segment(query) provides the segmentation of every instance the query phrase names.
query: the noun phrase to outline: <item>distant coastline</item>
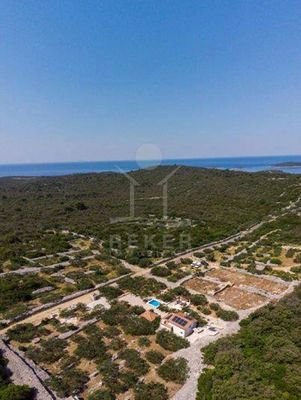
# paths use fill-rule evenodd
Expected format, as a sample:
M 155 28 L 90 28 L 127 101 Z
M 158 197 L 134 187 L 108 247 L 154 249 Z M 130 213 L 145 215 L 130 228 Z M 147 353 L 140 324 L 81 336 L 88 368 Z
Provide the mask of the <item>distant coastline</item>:
M 7 177 L 12 176 L 16 177 L 31 176 L 58 176 L 85 173 L 112 172 L 120 172 L 120 170 L 126 172 L 139 169 L 148 166 L 148 162 L 141 162 L 137 163 L 134 159 L 125 161 L 74 162 L 53 163 L 0 165 L 0 177 Z M 166 159 L 159 164 L 164 165 L 181 165 L 193 167 L 220 169 L 225 169 L 246 172 L 277 171 L 281 171 L 288 173 L 301 174 L 301 155 L 290 155 L 292 156 L 240 157 L 216 158 Z
M 289 161 L 288 162 L 284 162 L 280 163 L 274 165 L 274 167 L 301 167 L 301 162 Z

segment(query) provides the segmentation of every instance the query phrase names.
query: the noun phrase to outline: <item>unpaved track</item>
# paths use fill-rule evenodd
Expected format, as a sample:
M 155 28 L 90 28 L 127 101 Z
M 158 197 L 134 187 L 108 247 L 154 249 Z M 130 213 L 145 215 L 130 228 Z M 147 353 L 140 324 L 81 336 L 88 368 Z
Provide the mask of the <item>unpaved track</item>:
M 17 353 L 13 351 L 0 340 L 0 349 L 3 355 L 8 361 L 7 367 L 12 373 L 11 379 L 14 384 L 21 385 L 27 385 L 36 389 L 36 400 L 53 400 L 58 398 L 53 394 L 47 390 L 42 382 L 35 373 L 32 368 L 28 365 L 19 357 Z

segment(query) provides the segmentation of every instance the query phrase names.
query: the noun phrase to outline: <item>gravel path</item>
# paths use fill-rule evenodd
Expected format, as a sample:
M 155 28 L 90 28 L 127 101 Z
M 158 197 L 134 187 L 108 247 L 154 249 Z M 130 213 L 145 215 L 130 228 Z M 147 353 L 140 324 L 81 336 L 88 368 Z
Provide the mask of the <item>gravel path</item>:
M 183 357 L 188 361 L 188 365 L 190 369 L 189 376 L 186 382 L 183 386 L 175 395 L 171 400 L 195 400 L 196 396 L 197 388 L 198 378 L 200 374 L 205 367 L 202 354 L 201 349 L 206 346 L 210 343 L 216 341 L 222 337 L 234 334 L 238 332 L 240 328 L 238 321 L 236 322 L 227 323 L 222 331 L 221 331 L 215 336 L 211 336 L 207 335 L 195 341 L 189 348 L 181 350 L 173 354 L 173 358 Z
M 213 342 L 214 342 L 223 337 L 235 334 L 240 330 L 240 321 L 247 318 L 251 314 L 257 310 L 270 302 L 269 298 L 266 303 L 250 309 L 238 311 L 239 316 L 239 320 L 234 322 L 226 322 L 221 320 L 217 323 L 215 318 L 207 317 L 209 324 L 221 326 L 219 332 L 216 336 L 205 335 L 194 341 L 189 348 L 180 350 L 172 355 L 173 358 L 183 357 L 188 361 L 188 365 L 190 369 L 189 377 L 183 386 L 175 395 L 171 400 L 195 400 L 197 391 L 198 378 L 203 370 L 206 366 L 203 360 L 203 356 L 201 349 Z M 295 281 L 290 283 L 286 291 L 285 291 L 276 299 L 282 298 L 286 295 L 293 292 L 294 288 L 301 282 Z
M 17 352 L 13 351 L 0 339 L 0 349 L 3 355 L 8 361 L 7 367 L 12 373 L 11 379 L 14 384 L 21 385 L 27 385 L 36 389 L 36 400 L 50 400 L 59 399 L 56 396 L 48 391 L 43 384 L 41 379 L 36 375 L 32 368 L 23 361 L 21 357 L 19 357 Z

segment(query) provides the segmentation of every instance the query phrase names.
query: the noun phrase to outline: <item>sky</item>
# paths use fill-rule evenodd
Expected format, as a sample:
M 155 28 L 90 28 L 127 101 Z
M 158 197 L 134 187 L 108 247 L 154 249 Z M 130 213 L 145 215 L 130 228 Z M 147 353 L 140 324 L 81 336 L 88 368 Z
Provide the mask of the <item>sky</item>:
M 301 2 L 292 0 L 112 0 L 0 0 L 0 164 L 73 161 L 132 160 L 141 149 L 159 149 L 163 158 L 183 158 L 301 154 Z M 153 155 L 145 153 L 147 159 Z

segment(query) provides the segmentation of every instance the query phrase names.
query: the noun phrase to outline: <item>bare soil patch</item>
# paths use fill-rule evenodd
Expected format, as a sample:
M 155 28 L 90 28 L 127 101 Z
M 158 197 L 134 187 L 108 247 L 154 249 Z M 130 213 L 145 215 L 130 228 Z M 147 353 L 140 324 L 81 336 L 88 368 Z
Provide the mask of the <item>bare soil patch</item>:
M 213 282 L 210 282 L 203 279 L 197 278 L 193 278 L 184 283 L 184 286 L 187 288 L 202 294 L 209 294 L 214 291 L 218 289 L 219 285 Z
M 251 287 L 266 291 L 271 294 L 275 294 L 277 295 L 283 293 L 288 287 L 286 283 L 275 282 L 271 280 L 259 277 L 249 275 L 235 271 L 220 269 L 216 269 L 208 272 L 208 276 L 216 278 L 223 282 L 229 281 L 235 285 L 242 285 Z
M 222 291 L 218 293 L 215 297 L 219 300 L 232 307 L 239 310 L 244 310 L 259 306 L 264 303 L 267 299 L 266 297 L 255 293 L 250 293 L 236 287 L 229 287 Z

